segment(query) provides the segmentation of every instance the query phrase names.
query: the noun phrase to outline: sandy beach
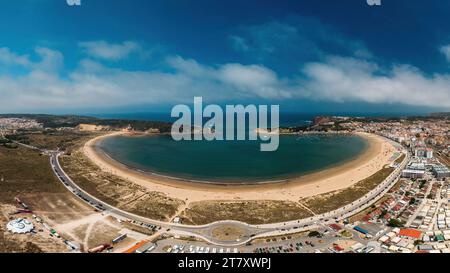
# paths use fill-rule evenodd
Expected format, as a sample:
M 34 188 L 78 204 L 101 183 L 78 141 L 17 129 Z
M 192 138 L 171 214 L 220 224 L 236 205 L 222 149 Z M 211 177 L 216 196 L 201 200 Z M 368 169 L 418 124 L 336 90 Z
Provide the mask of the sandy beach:
M 369 146 L 366 151 L 355 159 L 344 163 L 338 166 L 278 183 L 259 185 L 213 185 L 183 181 L 138 172 L 114 160 L 99 150 L 96 143 L 102 139 L 125 133 L 121 131 L 94 138 L 85 143 L 83 150 L 84 154 L 104 171 L 118 176 L 145 187 L 151 191 L 162 192 L 169 196 L 190 202 L 209 200 L 282 200 L 297 201 L 301 198 L 309 197 L 342 189 L 349 187 L 375 173 L 387 164 L 391 163 L 393 155 L 397 150 L 388 140 L 376 135 L 365 133 L 356 133 L 369 141 Z

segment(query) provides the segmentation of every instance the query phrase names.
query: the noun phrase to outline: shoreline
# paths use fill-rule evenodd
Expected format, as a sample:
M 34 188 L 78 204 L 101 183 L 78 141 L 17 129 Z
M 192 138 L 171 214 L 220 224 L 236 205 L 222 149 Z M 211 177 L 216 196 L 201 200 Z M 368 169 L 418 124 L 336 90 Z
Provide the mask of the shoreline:
M 152 191 L 163 192 L 169 196 L 192 202 L 210 200 L 285 200 L 298 201 L 299 199 L 343 189 L 351 186 L 375 173 L 385 165 L 392 162 L 389 161 L 396 149 L 388 140 L 376 135 L 365 133 L 355 133 L 368 141 L 369 147 L 359 156 L 336 166 L 297 177 L 263 183 L 237 183 L 233 184 L 223 183 L 207 183 L 186 179 L 176 178 L 135 170 L 113 159 L 99 149 L 96 144 L 103 139 L 114 136 L 128 134 L 124 132 L 116 132 L 96 137 L 86 142 L 82 149 L 84 154 L 88 158 L 103 171 L 113 174 L 145 187 Z
M 267 185 L 297 181 L 301 178 L 310 176 L 311 175 L 343 166 L 357 160 L 365 154 L 372 144 L 364 137 L 361 137 L 367 141 L 367 145 L 361 153 L 351 158 L 345 160 L 317 170 L 311 171 L 301 174 L 292 174 L 281 177 L 273 177 L 275 178 L 265 180 L 256 178 L 243 180 L 238 178 L 226 179 L 221 180 L 219 179 L 208 180 L 199 178 L 199 179 L 165 174 L 156 172 L 149 170 L 144 170 L 134 167 L 115 159 L 99 147 L 100 142 L 105 139 L 116 135 L 112 135 L 99 136 L 101 137 L 93 143 L 92 147 L 99 156 L 115 165 L 119 165 L 134 172 L 149 176 L 154 176 L 158 178 L 170 180 L 183 183 L 205 185 L 225 187 L 241 187 L 245 186 L 249 187 L 254 186 L 267 186 Z M 135 137 L 148 136 L 157 136 L 155 135 L 150 135 L 131 133 L 117 134 L 117 135 Z M 353 134 L 345 133 L 349 136 Z M 292 134 L 283 134 L 287 136 Z

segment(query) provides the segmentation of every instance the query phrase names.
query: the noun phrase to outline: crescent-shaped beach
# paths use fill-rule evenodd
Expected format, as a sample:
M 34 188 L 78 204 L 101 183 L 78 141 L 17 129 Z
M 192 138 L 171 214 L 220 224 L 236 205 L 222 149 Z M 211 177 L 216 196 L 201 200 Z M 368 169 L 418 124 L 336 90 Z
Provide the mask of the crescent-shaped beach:
M 280 200 L 297 201 L 302 198 L 310 197 L 347 188 L 372 175 L 387 165 L 391 164 L 397 151 L 392 142 L 382 137 L 367 133 L 355 133 L 368 141 L 369 147 L 360 155 L 356 158 L 324 170 L 276 183 L 249 185 L 215 185 L 188 181 L 141 172 L 133 169 L 111 158 L 98 147 L 98 142 L 106 138 L 127 133 L 121 132 L 116 132 L 96 137 L 86 142 L 83 148 L 84 155 L 104 171 L 128 180 L 152 191 L 164 193 L 168 196 L 189 202 L 212 200 Z

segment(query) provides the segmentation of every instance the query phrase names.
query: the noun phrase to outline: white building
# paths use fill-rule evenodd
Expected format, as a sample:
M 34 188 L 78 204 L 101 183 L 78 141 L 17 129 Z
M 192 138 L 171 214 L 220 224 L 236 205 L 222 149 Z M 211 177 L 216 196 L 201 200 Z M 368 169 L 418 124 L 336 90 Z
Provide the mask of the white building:
M 433 150 L 431 148 L 427 148 L 422 147 L 415 149 L 415 156 L 419 158 L 425 158 L 429 159 L 433 158 Z
M 7 230 L 13 233 L 18 234 L 23 234 L 31 232 L 34 228 L 34 225 L 30 222 L 27 220 L 22 218 L 18 218 L 18 219 L 11 221 L 7 224 Z
M 424 177 L 425 171 L 423 170 L 407 169 L 402 171 L 402 177 L 406 178 L 415 179 L 420 179 Z

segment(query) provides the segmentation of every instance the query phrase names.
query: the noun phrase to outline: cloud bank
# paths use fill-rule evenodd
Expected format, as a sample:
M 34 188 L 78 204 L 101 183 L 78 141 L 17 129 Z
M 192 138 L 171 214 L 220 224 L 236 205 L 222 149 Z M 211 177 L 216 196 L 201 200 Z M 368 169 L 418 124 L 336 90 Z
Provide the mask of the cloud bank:
M 346 56 L 326 56 L 321 62 L 308 62 L 300 65 L 299 72 L 287 77 L 282 77 L 275 71 L 265 66 L 258 64 L 227 63 L 215 65 L 206 65 L 194 60 L 175 55 L 165 56 L 164 67 L 159 70 L 130 70 L 114 68 L 108 65 L 109 61 L 125 59 L 131 54 L 143 48 L 138 42 L 125 42 L 118 44 L 94 41 L 79 43 L 80 51 L 85 52 L 86 57 L 79 61 L 77 68 L 63 74 L 64 66 L 64 55 L 59 51 L 43 47 L 36 47 L 33 56 L 21 55 L 6 47 L 0 49 L 0 64 L 3 68 L 0 72 L 0 112 L 26 112 L 30 110 L 91 108 L 98 107 L 117 107 L 130 105 L 191 103 L 194 96 L 202 96 L 208 101 L 217 103 L 223 101 L 237 100 L 266 99 L 278 103 L 288 100 L 300 100 L 304 99 L 320 101 L 382 103 L 401 104 L 405 105 L 450 108 L 450 74 L 441 74 L 427 75 L 420 70 L 407 64 L 394 64 L 390 67 L 384 67 L 364 55 Z

